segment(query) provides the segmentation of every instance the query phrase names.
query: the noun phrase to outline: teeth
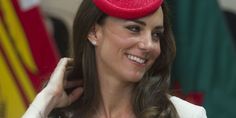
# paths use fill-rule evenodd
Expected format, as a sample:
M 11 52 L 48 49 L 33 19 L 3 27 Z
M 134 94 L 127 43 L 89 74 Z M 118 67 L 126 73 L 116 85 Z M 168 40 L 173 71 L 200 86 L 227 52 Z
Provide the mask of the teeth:
M 128 55 L 128 57 L 129 59 L 138 63 L 142 64 L 147 60 L 143 59 L 142 59 L 138 57 L 132 55 Z

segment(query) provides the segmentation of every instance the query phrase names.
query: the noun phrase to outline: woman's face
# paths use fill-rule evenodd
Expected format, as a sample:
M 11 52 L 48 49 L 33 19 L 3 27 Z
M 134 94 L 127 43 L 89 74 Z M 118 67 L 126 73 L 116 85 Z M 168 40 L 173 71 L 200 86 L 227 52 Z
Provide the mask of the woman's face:
M 106 77 L 119 78 L 119 80 L 129 82 L 136 82 L 140 80 L 148 69 L 150 68 L 156 59 L 157 59 L 161 52 L 160 45 L 160 36 L 164 32 L 163 23 L 163 13 L 161 8 L 149 16 L 138 19 L 132 20 L 128 20 L 120 19 L 112 17 L 107 17 L 102 25 L 95 25 L 95 31 L 94 38 L 97 43 L 95 47 L 96 53 L 96 58 L 99 77 Z

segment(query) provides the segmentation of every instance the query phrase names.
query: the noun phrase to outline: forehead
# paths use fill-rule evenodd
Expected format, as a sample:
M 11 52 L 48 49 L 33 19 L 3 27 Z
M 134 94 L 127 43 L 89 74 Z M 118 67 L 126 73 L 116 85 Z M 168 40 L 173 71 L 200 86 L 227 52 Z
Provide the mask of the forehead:
M 163 21 L 164 23 L 163 18 L 164 20 L 163 16 L 163 12 L 161 7 L 153 13 L 147 16 L 140 18 L 131 20 L 127 20 L 113 17 L 109 16 L 107 18 L 105 21 L 105 23 L 109 24 L 112 23 L 123 23 L 129 21 L 137 21 L 137 20 L 145 22 L 147 25 L 163 26 Z
M 154 24 L 159 25 L 163 25 L 164 20 L 163 22 L 164 18 L 163 17 L 163 12 L 161 6 L 159 9 L 154 12 L 154 13 L 150 15 L 139 19 L 139 20 L 144 21 L 148 24 L 149 23 L 154 23 L 153 26 Z

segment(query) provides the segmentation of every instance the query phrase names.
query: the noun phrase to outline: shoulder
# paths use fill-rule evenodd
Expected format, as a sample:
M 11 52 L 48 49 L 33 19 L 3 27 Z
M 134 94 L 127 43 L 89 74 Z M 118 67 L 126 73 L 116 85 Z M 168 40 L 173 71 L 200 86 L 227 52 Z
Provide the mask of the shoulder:
M 170 100 L 174 105 L 180 117 L 181 118 L 207 118 L 205 109 L 203 107 L 195 105 L 179 98 L 174 96 L 172 96 L 171 95 Z

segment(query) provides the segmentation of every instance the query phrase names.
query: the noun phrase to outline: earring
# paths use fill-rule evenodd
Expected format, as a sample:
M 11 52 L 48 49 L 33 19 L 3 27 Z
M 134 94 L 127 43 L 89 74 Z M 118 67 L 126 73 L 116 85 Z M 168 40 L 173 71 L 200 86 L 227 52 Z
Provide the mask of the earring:
M 90 42 L 94 45 L 96 45 L 96 41 L 92 41 Z

